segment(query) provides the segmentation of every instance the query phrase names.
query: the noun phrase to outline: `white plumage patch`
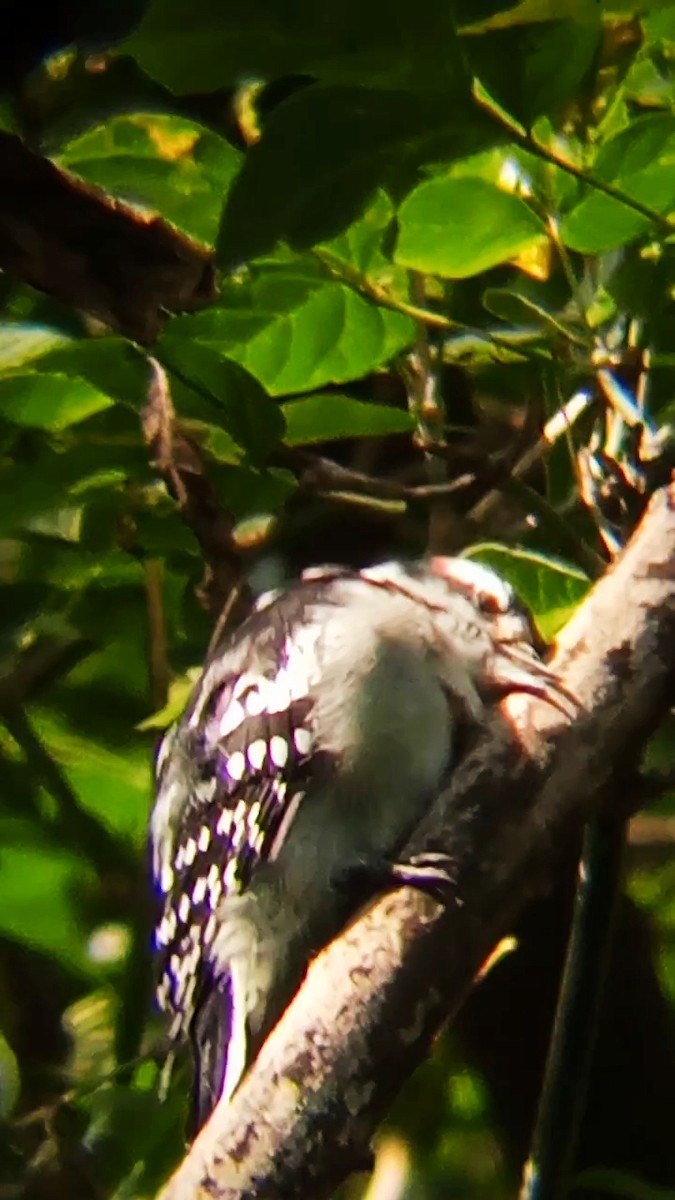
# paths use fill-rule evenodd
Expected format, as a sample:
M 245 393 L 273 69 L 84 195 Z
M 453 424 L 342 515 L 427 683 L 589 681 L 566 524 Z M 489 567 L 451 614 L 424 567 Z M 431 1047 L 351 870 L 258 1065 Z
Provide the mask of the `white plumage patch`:
M 262 691 L 258 688 L 250 691 L 246 698 L 246 712 L 248 716 L 257 716 L 264 712 L 265 708 L 265 699 Z
M 230 778 L 235 781 L 242 781 L 246 770 L 246 761 L 244 753 L 240 751 L 236 751 L 227 758 L 226 771 Z
M 241 725 L 245 718 L 245 712 L 241 703 L 237 699 L 232 699 L 220 718 L 219 732 L 222 737 L 226 737 L 237 729 Z
M 267 759 L 267 742 L 262 738 L 258 738 L 249 745 L 247 751 L 247 757 L 249 765 L 253 770 L 261 771 Z
M 311 733 L 306 729 L 301 727 L 294 730 L 294 742 L 296 750 L 299 755 L 304 757 L 310 753 L 311 745 Z
M 269 748 L 270 750 L 270 757 L 275 767 L 280 770 L 284 768 L 288 759 L 289 751 L 288 743 L 285 738 L 279 735 L 273 735 L 270 740 Z
M 202 874 L 196 882 L 192 891 L 192 904 L 196 906 L 201 905 L 204 901 L 206 897 L 207 887 L 207 881 L 206 879 Z

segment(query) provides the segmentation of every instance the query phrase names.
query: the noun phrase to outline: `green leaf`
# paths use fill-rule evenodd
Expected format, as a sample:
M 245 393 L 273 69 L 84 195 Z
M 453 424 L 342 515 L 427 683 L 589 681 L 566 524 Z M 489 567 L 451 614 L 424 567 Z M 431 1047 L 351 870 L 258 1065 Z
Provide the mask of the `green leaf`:
M 55 348 L 69 345 L 71 339 L 55 329 L 30 325 L 24 322 L 0 322 L 0 372 L 13 372 Z
M 598 192 L 591 193 L 563 219 L 560 228 L 561 239 L 570 248 L 586 254 L 601 254 L 628 244 L 647 232 L 653 225 L 652 221 L 621 202 Z M 616 182 L 618 187 L 628 196 L 660 214 L 668 213 L 675 205 L 675 174 L 672 167 L 655 166 L 652 170 L 646 170 Z
M 16 1056 L 4 1035 L 0 1033 L 0 1119 L 7 1122 L 18 1102 L 21 1090 L 21 1078 L 19 1064 Z
M 200 340 L 196 335 L 200 326 L 191 324 L 199 319 L 185 317 L 172 321 L 156 347 L 157 357 L 171 373 L 177 374 L 188 386 L 204 390 L 212 397 L 221 416 L 223 428 L 241 450 L 257 462 L 262 461 L 283 436 L 284 422 L 279 408 L 252 374 L 237 362 L 221 353 L 205 339 Z M 208 310 L 203 316 L 213 317 L 215 310 Z
M 224 430 L 216 426 L 200 423 L 195 423 L 194 428 L 199 440 L 211 456 L 218 461 L 228 465 L 238 465 L 241 460 L 241 451 L 232 437 Z
M 47 330 L 28 331 L 25 339 L 16 336 L 14 326 L 6 325 L 8 362 L 13 358 L 30 362 L 31 370 L 9 370 L 0 376 L 0 415 L 16 424 L 54 431 L 65 429 L 108 409 L 117 401 L 139 410 L 147 394 L 148 368 L 145 356 L 134 345 L 119 337 L 88 339 L 67 338 Z
M 178 1165 L 187 1117 L 185 1100 L 189 1089 L 186 1078 L 178 1078 L 178 1086 L 172 1086 L 170 1096 L 160 1099 L 160 1074 L 156 1069 L 149 1086 L 139 1082 L 139 1071 L 131 1081 L 122 1084 L 108 1079 L 105 1085 L 81 1091 L 76 1096 L 80 1120 L 88 1119 L 83 1139 L 84 1145 L 91 1148 L 111 1200 L 135 1200 L 156 1195 L 168 1177 Z M 100 1056 L 101 1031 L 94 1026 Z M 82 1058 L 91 1071 L 92 1054 Z M 132 994 L 128 1001 L 130 1005 L 138 1003 L 137 996 Z M 96 1080 L 99 1085 L 101 1072 L 99 1067 Z M 94 1071 L 97 1060 L 93 1058 Z
M 121 198 L 157 211 L 187 234 L 208 244 L 215 242 L 225 195 L 242 161 L 242 155 L 221 137 L 197 123 L 175 115 L 148 113 L 136 113 L 117 117 L 87 131 L 64 146 L 59 156 L 60 164 L 90 182 Z
M 41 707 L 37 723 L 41 738 L 70 781 L 83 809 L 95 817 L 113 833 L 142 846 L 147 835 L 147 821 L 151 790 L 151 743 L 140 735 L 133 737 L 133 718 L 129 721 L 122 719 L 128 733 L 125 743 L 118 751 L 104 740 L 73 729 L 63 713 L 56 708 Z M 105 653 L 93 654 L 71 678 L 71 686 L 89 677 L 110 688 L 116 672 L 121 683 L 130 679 L 128 651 L 134 647 L 116 639 L 113 631 L 112 643 Z M 116 598 L 113 591 L 106 599 L 112 607 Z M 143 645 L 143 630 L 135 641 Z M 104 672 L 104 661 L 110 665 L 110 671 Z M 143 663 L 136 666 L 143 673 Z
M 80 915 L 80 894 L 92 881 L 91 871 L 75 855 L 52 844 L 29 822 L 12 818 L 2 818 L 0 822 L 2 846 L 2 868 L 0 872 L 0 933 L 22 944 L 44 952 L 71 968 L 80 971 L 92 970 L 86 956 L 87 929 Z
M 85 380 L 109 398 L 132 408 L 138 412 L 146 400 L 149 375 L 149 370 L 145 354 L 130 342 L 120 337 L 108 336 L 88 339 L 72 339 L 61 346 L 47 349 L 40 359 L 33 363 L 35 371 L 54 372 Z
M 410 432 L 414 427 L 414 420 L 406 411 L 387 406 L 364 402 L 345 395 L 325 393 L 288 402 L 282 406 L 286 421 L 285 442 L 290 445 L 301 445 L 346 438 L 376 436 Z
M 381 272 L 392 273 L 392 264 L 381 250 L 384 234 L 392 224 L 395 214 L 395 208 L 389 196 L 382 189 L 378 189 L 362 213 L 344 232 L 325 244 L 324 248 L 337 257 L 371 278 Z
M 613 272 L 609 275 L 605 285 L 608 292 L 620 309 L 653 320 L 667 311 L 668 300 L 675 280 L 675 256 L 672 247 L 665 246 L 657 260 L 645 258 L 640 253 L 627 251 L 621 255 Z
M 184 675 L 171 681 L 167 702 L 163 707 L 146 718 L 137 725 L 138 732 L 144 732 L 156 730 L 163 731 L 169 727 L 182 713 L 195 686 L 199 673 L 198 669 L 191 669 Z
M 555 313 L 550 311 L 532 297 L 510 288 L 487 288 L 483 295 L 483 302 L 487 310 L 507 322 L 517 325 L 524 324 L 547 331 L 554 335 L 560 335 L 569 340 L 580 340 L 578 333 L 558 318 Z
M 592 70 L 602 34 L 601 14 L 596 0 L 576 0 L 577 14 L 571 19 L 552 20 L 524 14 L 499 28 L 493 24 L 491 31 L 483 36 L 467 38 L 465 42 L 470 62 L 484 88 L 510 114 L 529 128 L 540 115 L 555 113 L 564 105 L 575 98 L 584 79 Z M 516 17 L 517 9 L 506 16 Z M 562 18 L 566 13 L 559 11 L 557 15 Z
M 492 20 L 499 20 L 503 14 L 505 20 L 517 8 L 518 0 L 513 0 L 505 5 L 503 0 L 455 0 L 454 7 L 457 22 L 460 33 L 464 33 L 467 29 L 475 28 L 479 31 L 489 27 Z
M 415 323 L 405 315 L 378 306 L 340 283 L 297 269 L 261 269 L 248 289 L 236 288 L 224 290 L 221 304 L 193 316 L 178 317 L 170 326 L 172 339 L 180 336 L 186 345 L 207 348 L 222 360 L 233 359 L 257 378 L 273 396 L 308 391 L 358 378 L 385 362 L 415 339 Z
M 668 74 L 663 74 L 655 62 L 648 58 L 641 58 L 635 61 L 627 74 L 619 103 L 631 101 L 644 108 L 672 108 L 675 97 L 674 79 Z
M 471 547 L 466 552 L 468 556 L 474 557 L 492 567 L 510 582 L 523 602 L 535 615 L 544 637 L 551 638 L 571 617 L 592 584 L 584 573 L 575 566 L 529 550 L 506 547 L 489 543 L 482 543 Z
M 107 439 L 111 445 L 123 442 L 128 445 L 133 432 L 140 444 L 140 427 L 138 415 L 146 401 L 150 372 L 146 354 L 132 343 L 120 337 L 111 336 L 91 339 L 72 339 L 58 348 L 46 350 L 42 357 L 33 361 L 34 370 L 61 373 L 83 379 L 133 413 L 131 417 L 119 407 L 91 426 L 92 434 L 99 434 L 100 443 Z M 218 412 L 217 403 L 196 391 L 178 377 L 170 375 L 169 381 L 172 399 L 179 416 L 194 420 L 208 422 L 216 417 Z
M 535 22 L 546 22 L 557 21 L 562 18 L 584 19 L 598 7 L 596 0 L 517 0 L 506 4 L 499 0 L 456 0 L 457 21 L 464 32 L 468 27 L 473 31 L 484 31 Z
M 543 224 L 522 199 L 481 179 L 459 178 L 436 178 L 420 185 L 404 201 L 399 211 L 399 236 L 395 254 L 396 261 L 405 266 L 450 278 L 462 278 L 477 274 L 512 258 L 537 244 L 545 237 Z
M 19 425 L 54 431 L 63 429 L 82 421 L 110 406 L 113 401 L 87 381 L 61 374 L 35 371 L 26 371 L 0 377 L 0 417 Z
M 606 182 L 615 181 L 653 167 L 657 161 L 664 164 L 675 162 L 675 117 L 665 114 L 655 114 L 635 119 L 630 125 L 602 144 L 598 152 L 593 168 L 593 173 Z
M 370 0 L 366 6 L 358 0 L 343 0 L 340 4 L 319 8 L 310 0 L 295 0 L 291 3 L 274 0 L 250 0 L 245 6 L 214 4 L 212 0 L 150 0 L 140 25 L 120 49 L 136 58 L 142 69 L 175 92 L 202 92 L 236 86 L 249 77 L 268 78 L 305 75 L 333 81 L 389 87 L 408 86 L 419 89 L 443 88 L 463 68 L 455 42 L 451 7 L 443 0 L 421 0 L 413 7 L 405 0 Z
M 642 23 L 644 37 L 647 42 L 656 41 L 675 42 L 675 7 L 670 3 L 653 4 L 655 11 L 646 16 Z
M 225 269 L 271 251 L 280 240 L 302 249 L 335 237 L 363 213 L 377 187 L 385 188 L 404 171 L 442 156 L 453 157 L 499 139 L 499 131 L 463 97 L 449 102 L 448 97 L 407 92 L 381 92 L 374 89 L 312 86 L 302 90 L 275 110 L 267 123 L 261 140 L 249 150 L 242 168 L 227 197 L 218 245 L 218 260 Z
M 675 118 L 664 114 L 640 118 L 601 146 L 592 172 L 600 179 L 611 184 L 621 192 L 659 214 L 669 213 L 675 206 Z M 572 248 L 584 253 L 601 253 L 626 244 L 653 227 L 650 220 L 623 203 L 589 187 L 586 195 L 563 219 L 560 229 L 561 238 Z

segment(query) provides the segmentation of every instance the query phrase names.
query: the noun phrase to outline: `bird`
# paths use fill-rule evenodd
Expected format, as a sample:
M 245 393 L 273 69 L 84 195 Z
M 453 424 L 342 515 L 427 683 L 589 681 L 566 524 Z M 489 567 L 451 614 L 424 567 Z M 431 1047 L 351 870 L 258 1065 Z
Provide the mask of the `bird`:
M 441 854 L 399 862 L 402 849 L 455 767 L 462 728 L 479 726 L 490 701 L 511 691 L 533 692 L 573 716 L 574 703 L 542 658 L 545 648 L 530 615 L 506 580 L 484 564 L 465 557 L 434 556 L 422 560 L 385 562 L 359 570 L 330 565 L 308 568 L 294 584 L 261 595 L 247 619 L 212 646 L 183 714 L 163 738 L 156 760 L 156 795 L 150 821 L 151 870 L 159 909 L 154 933 L 158 1005 L 169 1015 L 171 1044 L 190 1046 L 194 1067 L 191 1131 L 196 1134 L 220 1100 L 229 1100 L 302 981 L 311 958 L 333 938 L 363 902 L 363 894 L 406 883 L 442 894 L 450 879 Z

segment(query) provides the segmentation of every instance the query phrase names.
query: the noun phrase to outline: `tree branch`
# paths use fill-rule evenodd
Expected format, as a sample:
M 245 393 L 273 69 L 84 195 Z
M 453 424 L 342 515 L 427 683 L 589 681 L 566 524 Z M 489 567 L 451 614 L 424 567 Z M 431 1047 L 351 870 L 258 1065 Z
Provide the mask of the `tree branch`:
M 77 635 L 61 638 L 44 636 L 39 638 L 20 653 L 0 663 L 0 711 L 22 706 L 72 669 L 93 650 L 93 644 Z
M 192 241 L 155 214 L 148 216 L 80 180 L 34 152 L 20 138 L 0 130 L 0 267 L 22 280 L 103 320 L 106 324 L 145 344 L 157 338 L 168 311 L 193 311 L 211 302 L 216 294 L 212 251 Z
M 487 486 L 508 477 L 509 467 L 502 461 L 486 461 L 484 455 L 480 461 L 476 454 L 462 456 L 457 452 L 455 465 L 467 468 L 453 478 L 435 484 L 407 485 L 393 479 L 375 477 L 342 465 L 317 453 L 296 447 L 284 447 L 279 460 L 297 472 L 299 489 L 312 494 L 329 495 L 336 492 L 350 492 L 357 496 L 365 496 L 408 503 L 417 501 L 422 502 L 453 495 L 481 481 Z M 450 465 L 450 456 L 444 456 Z
M 258 1197 L 326 1197 L 352 1170 L 362 1169 L 371 1135 L 403 1082 L 426 1055 L 438 1027 L 461 1005 L 483 961 L 533 895 L 545 892 L 561 855 L 587 816 L 606 805 L 612 780 L 635 761 L 675 695 L 675 486 L 657 493 L 629 546 L 588 597 L 560 638 L 554 664 L 567 687 L 578 696 L 586 711 L 568 731 L 561 728 L 561 715 L 534 697 L 508 696 L 407 849 L 412 853 L 430 845 L 443 848 L 456 862 L 455 901 L 444 908 L 407 888 L 380 898 L 313 962 L 302 988 L 264 1046 L 258 1059 L 229 1105 L 219 1105 L 161 1196 L 163 1200 L 251 1200 Z
M 146 403 L 141 413 L 142 432 L 154 465 L 162 477 L 170 494 L 176 501 L 186 524 L 194 535 L 202 550 L 205 566 L 205 575 L 200 587 L 200 597 L 214 618 L 224 614 L 228 619 L 237 620 L 250 609 L 250 596 L 243 578 L 242 557 L 234 542 L 232 518 L 222 507 L 215 491 L 206 474 L 201 452 L 197 444 L 177 425 L 166 372 L 156 359 L 149 357 L 150 377 Z M 215 633 L 221 628 L 218 621 Z

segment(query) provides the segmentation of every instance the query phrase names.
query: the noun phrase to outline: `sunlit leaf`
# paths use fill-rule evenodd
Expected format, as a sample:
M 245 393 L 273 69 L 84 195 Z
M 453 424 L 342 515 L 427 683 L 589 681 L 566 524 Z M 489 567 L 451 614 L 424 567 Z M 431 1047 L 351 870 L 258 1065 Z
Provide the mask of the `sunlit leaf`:
M 68 345 L 71 340 L 57 330 L 17 321 L 0 323 L 0 372 L 12 372 L 16 371 L 48 351 L 58 347 Z
M 377 188 L 386 188 L 405 171 L 444 156 L 453 158 L 497 141 L 496 130 L 469 102 L 468 95 L 451 100 L 444 94 L 402 91 L 383 92 L 372 88 L 322 87 L 307 87 L 280 106 L 272 115 L 259 142 L 251 148 L 226 200 L 218 247 L 219 261 L 225 270 L 272 250 L 282 240 L 301 250 L 337 236 L 361 216 Z
M 157 113 L 135 113 L 117 116 L 77 137 L 62 148 L 59 158 L 61 164 L 88 181 L 102 187 L 116 196 L 158 212 L 186 233 L 209 244 L 215 241 L 225 194 L 240 165 L 242 155 L 225 140 L 203 126 L 173 114 Z
M 206 347 L 220 359 L 236 360 L 261 382 L 272 396 L 310 390 L 356 378 L 377 367 L 413 341 L 416 327 L 410 317 L 379 307 L 339 282 L 293 270 L 262 270 L 251 287 L 240 295 L 233 290 L 224 294 L 222 304 L 190 317 L 177 318 L 169 328 L 173 347 L 181 337 L 184 361 L 189 359 L 191 346 Z
M 641 118 L 608 140 L 600 149 L 592 171 L 600 179 L 610 184 L 619 192 L 657 214 L 665 214 L 675 208 L 675 118 L 662 114 Z M 650 229 L 653 224 L 649 218 L 622 202 L 597 190 L 588 187 L 586 196 L 563 219 L 560 230 L 562 239 L 572 248 L 587 253 L 599 253 L 624 245 Z
M 282 406 L 286 421 L 285 441 L 290 445 L 299 445 L 350 437 L 363 437 L 410 432 L 414 427 L 414 420 L 406 411 L 386 406 L 363 402 L 347 396 L 331 393 L 326 393 L 288 402 Z
M 16 424 L 51 430 L 63 429 L 75 424 L 110 406 L 112 402 L 110 397 L 101 392 L 84 379 L 54 373 L 24 372 L 0 377 L 0 416 Z
M 399 211 L 399 234 L 395 259 L 403 265 L 451 278 L 462 278 L 476 274 L 520 254 L 546 237 L 542 223 L 522 199 L 480 179 L 460 178 L 436 178 L 420 185 L 406 198 Z

